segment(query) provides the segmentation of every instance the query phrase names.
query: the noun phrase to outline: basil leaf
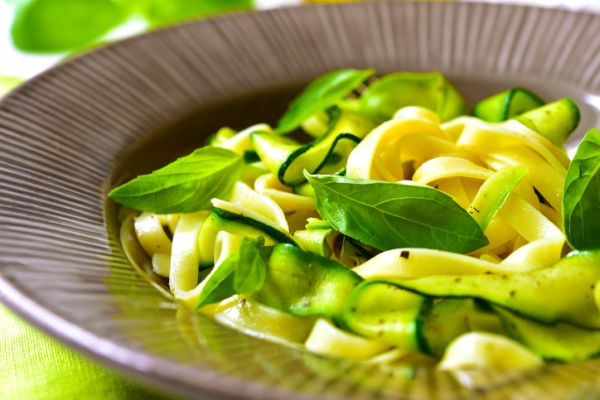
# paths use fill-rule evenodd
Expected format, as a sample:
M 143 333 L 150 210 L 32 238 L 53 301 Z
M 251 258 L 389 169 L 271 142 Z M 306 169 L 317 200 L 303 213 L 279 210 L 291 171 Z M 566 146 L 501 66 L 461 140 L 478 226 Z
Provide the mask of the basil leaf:
M 581 250 L 586 249 L 600 249 L 600 131 L 593 129 L 587 132 L 579 146 L 567 172 L 565 183 L 563 202 L 563 220 L 565 233 L 569 243 L 573 248 Z
M 201 284 L 202 288 L 195 307 L 200 308 L 206 305 L 218 302 L 236 294 L 233 283 L 234 273 L 240 261 L 240 256 L 239 252 L 236 252 L 231 255 L 219 265 L 214 268 Z
M 267 265 L 261 251 L 264 245 L 264 238 L 260 237 L 256 240 L 248 238 L 244 238 L 241 245 L 239 252 L 238 264 L 234 276 L 234 289 L 236 293 L 252 293 L 260 290 L 264 284 L 266 276 Z
M 397 72 L 385 76 L 371 84 L 360 97 L 360 108 L 364 114 L 380 121 L 391 119 L 395 112 L 399 109 L 406 106 L 422 106 L 438 113 L 441 121 L 445 121 L 465 113 L 466 104 L 463 98 L 441 73 L 437 72 L 424 73 L 404 72 Z
M 180 21 L 188 20 L 200 17 L 206 17 L 234 11 L 247 10 L 253 7 L 254 0 L 169 0 L 146 0 L 146 4 L 142 12 L 150 24 L 154 26 L 162 26 Z
M 235 153 L 226 149 L 215 147 L 203 147 L 184 157 L 180 158 L 168 165 L 147 175 L 142 175 L 112 190 L 108 195 L 111 199 L 122 204 L 138 210 L 162 214 L 172 213 L 191 212 L 209 208 L 211 198 L 219 198 L 228 193 L 240 176 L 243 166 L 243 158 Z
M 242 241 L 239 249 L 228 257 L 224 262 L 217 266 L 213 270 L 202 284 L 203 286 L 197 302 L 197 308 L 201 307 L 205 305 L 217 302 L 236 294 L 254 293 L 262 289 L 266 278 L 267 270 L 267 264 L 266 259 L 268 257 L 263 238 L 253 239 L 245 237 Z
M 83 1 L 63 0 L 32 0 L 20 4 L 11 28 L 12 41 L 18 49 L 29 52 L 42 53 L 64 52 L 82 47 L 99 38 L 124 21 L 128 14 L 127 10 L 112 0 L 87 0 Z
M 483 247 L 488 241 L 482 230 L 473 218 L 447 195 L 433 188 L 396 183 L 355 179 L 331 175 L 306 175 L 315 192 L 316 208 L 320 215 L 336 230 L 362 243 L 380 250 L 385 250 L 403 247 L 422 247 L 464 253 Z
M 321 76 L 316 79 L 307 86 L 302 93 L 291 102 L 286 112 L 279 120 L 275 131 L 280 134 L 284 134 L 294 130 L 298 127 L 308 118 L 315 113 L 326 109 L 333 105 L 361 85 L 364 81 L 376 72 L 371 69 L 367 70 L 345 69 L 331 72 Z

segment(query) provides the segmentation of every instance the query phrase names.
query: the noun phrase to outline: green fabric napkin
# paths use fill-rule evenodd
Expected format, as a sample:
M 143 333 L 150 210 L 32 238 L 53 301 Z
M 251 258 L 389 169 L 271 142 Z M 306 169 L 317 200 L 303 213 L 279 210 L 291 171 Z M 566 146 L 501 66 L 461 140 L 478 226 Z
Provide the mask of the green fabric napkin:
M 71 350 L 20 319 L 5 307 L 0 304 L 0 396 L 3 400 L 70 399 L 157 399 L 161 398 L 142 389 L 131 382 Z

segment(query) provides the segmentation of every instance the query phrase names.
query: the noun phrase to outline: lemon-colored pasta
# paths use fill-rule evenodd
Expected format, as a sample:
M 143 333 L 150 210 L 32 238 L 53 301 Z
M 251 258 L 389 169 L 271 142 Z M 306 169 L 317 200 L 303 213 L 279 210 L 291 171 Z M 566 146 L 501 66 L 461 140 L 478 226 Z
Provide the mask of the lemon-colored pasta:
M 306 348 L 314 353 L 336 357 L 340 357 L 350 359 L 362 360 L 371 358 L 381 353 L 390 348 L 387 344 L 371 339 L 366 338 L 346 332 L 338 328 L 329 321 L 325 319 L 319 319 L 315 324 L 305 344 Z
M 484 369 L 500 371 L 504 370 L 527 369 L 535 369 L 543 364 L 542 359 L 518 343 L 503 336 L 489 333 L 477 332 L 471 332 L 458 337 L 454 342 L 450 344 L 439 366 L 442 369 L 452 370 L 473 369 Z
M 284 231 L 289 232 L 289 227 L 284 213 L 277 203 L 267 196 L 260 194 L 252 189 L 247 185 L 238 181 L 234 187 L 228 202 L 218 199 L 213 199 L 213 206 L 237 213 L 243 214 Z
M 314 319 L 310 318 L 293 316 L 289 314 L 263 305 L 257 302 L 239 295 L 235 295 L 216 304 L 208 305 L 200 309 L 201 313 L 208 315 L 225 325 L 253 336 L 293 346 L 299 346 L 305 342 L 314 325 Z
M 170 261 L 172 244 L 170 239 L 166 233 L 161 222 L 167 222 L 166 219 L 161 220 L 160 216 L 145 212 L 134 218 L 134 228 L 139 242 L 144 250 L 151 258 L 152 266 L 155 273 L 165 277 L 169 277 L 170 271 Z
M 486 261 L 476 257 L 445 251 L 420 248 L 391 249 L 379 254 L 354 269 L 359 275 L 366 279 L 390 278 L 395 279 L 413 279 L 433 275 L 466 275 L 509 272 L 518 272 L 530 269 L 525 265 L 501 265 L 497 263 Z
M 419 107 L 407 107 L 398 111 L 392 120 L 385 122 L 377 127 L 365 137 L 351 153 L 347 163 L 347 176 L 366 179 L 377 179 L 397 181 L 405 178 L 401 160 L 398 157 L 401 151 L 403 139 L 410 135 L 429 135 L 445 139 L 446 136 L 439 126 L 439 119 L 435 113 L 427 109 Z
M 183 214 L 178 223 L 173 238 L 173 250 L 172 248 L 169 282 L 171 290 L 176 296 L 180 293 L 193 289 L 197 285 L 199 269 L 198 268 L 200 257 L 197 240 L 202 225 L 208 214 L 207 210 L 194 213 Z
M 265 124 L 257 124 L 249 127 L 237 133 L 236 135 L 222 143 L 218 146 L 228 149 L 241 155 L 244 155 L 244 152 L 249 151 L 253 151 L 251 140 L 251 134 L 256 131 L 272 131 L 272 129 L 269 125 Z
M 296 194 L 289 187 L 284 185 L 272 174 L 265 174 L 255 179 L 254 188 L 257 192 L 266 196 L 273 200 L 281 209 L 284 213 L 302 210 L 315 211 L 315 203 L 313 198 Z

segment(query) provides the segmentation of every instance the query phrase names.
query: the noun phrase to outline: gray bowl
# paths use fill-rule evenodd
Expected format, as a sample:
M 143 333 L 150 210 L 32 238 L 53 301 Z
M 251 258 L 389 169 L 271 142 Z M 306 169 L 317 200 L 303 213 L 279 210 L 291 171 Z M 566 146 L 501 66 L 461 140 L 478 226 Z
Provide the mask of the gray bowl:
M 230 16 L 169 28 L 103 48 L 56 67 L 23 85 L 0 102 L 0 299 L 22 316 L 73 347 L 150 386 L 185 396 L 257 399 L 282 398 L 470 398 L 558 398 L 599 395 L 600 359 L 572 365 L 549 364 L 543 370 L 527 375 L 465 374 L 452 376 L 432 369 L 407 366 L 392 369 L 318 357 L 240 334 L 176 307 L 168 297 L 141 277 L 124 255 L 117 238 L 116 209 L 104 203 L 109 186 L 151 169 L 198 145 L 221 124 L 238 128 L 260 121 L 274 121 L 300 86 L 321 73 L 342 67 L 375 68 L 381 73 L 397 70 L 444 71 L 471 102 L 494 92 L 517 85 L 527 86 L 549 100 L 570 95 L 582 108 L 582 121 L 574 142 L 586 128 L 600 125 L 600 16 L 554 9 L 470 3 L 376 3 L 312 6 Z

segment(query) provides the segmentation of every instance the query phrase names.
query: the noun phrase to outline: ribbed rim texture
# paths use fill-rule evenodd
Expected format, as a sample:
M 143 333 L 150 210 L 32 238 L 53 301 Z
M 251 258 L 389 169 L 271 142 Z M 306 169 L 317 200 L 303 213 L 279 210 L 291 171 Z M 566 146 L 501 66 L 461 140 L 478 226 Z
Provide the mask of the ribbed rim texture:
M 337 67 L 376 68 L 380 71 L 405 70 L 439 70 L 462 79 L 491 80 L 505 76 L 521 84 L 554 85 L 592 100 L 600 93 L 600 16 L 563 10 L 475 3 L 375 2 L 354 4 L 301 7 L 238 15 L 187 24 L 137 37 L 87 54 L 42 74 L 5 97 L 0 106 L 0 299 L 26 318 L 71 345 L 145 383 L 187 396 L 208 398 L 289 399 L 330 398 L 348 399 L 495 398 L 539 399 L 598 396 L 600 360 L 574 365 L 549 365 L 542 371 L 526 375 L 471 374 L 451 375 L 431 369 L 389 369 L 321 358 L 242 335 L 202 318 L 181 311 L 138 276 L 105 226 L 104 201 L 113 167 L 135 142 L 189 110 L 235 95 L 306 80 Z M 587 121 L 598 122 L 592 113 Z

